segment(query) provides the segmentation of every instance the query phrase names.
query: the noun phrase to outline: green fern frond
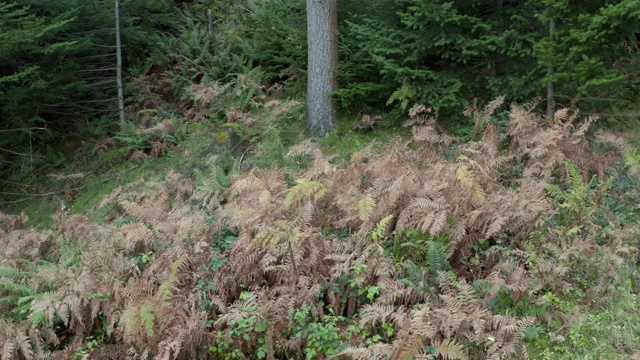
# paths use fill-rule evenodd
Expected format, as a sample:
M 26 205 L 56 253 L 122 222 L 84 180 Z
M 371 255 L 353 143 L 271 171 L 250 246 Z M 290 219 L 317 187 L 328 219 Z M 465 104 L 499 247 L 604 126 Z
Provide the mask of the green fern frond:
M 181 290 L 177 286 L 179 282 L 179 279 L 177 275 L 178 269 L 184 262 L 187 259 L 183 258 L 180 258 L 173 262 L 171 266 L 171 270 L 166 280 L 161 283 L 158 289 L 157 296 L 159 298 L 162 305 L 168 304 L 175 294 Z
M 570 184 L 574 185 L 575 184 L 582 184 L 583 180 L 582 175 L 575 165 L 571 162 L 567 160 L 566 166 L 567 178 Z
M 633 175 L 640 172 L 640 151 L 635 147 L 630 147 L 624 150 L 623 159 L 626 166 L 629 167 L 629 173 Z
M 370 219 L 374 212 L 376 204 L 375 198 L 370 194 L 368 194 L 358 202 L 358 209 L 360 218 L 362 221 L 366 221 Z
M 298 184 L 286 191 L 286 196 L 284 203 L 285 208 L 289 209 L 294 205 L 298 205 L 303 202 L 307 201 L 314 202 L 323 197 L 328 191 L 328 187 L 319 181 L 304 179 L 299 179 L 295 181 Z
M 33 289 L 28 286 L 23 285 L 12 282 L 6 281 L 0 281 L 0 289 L 1 289 L 7 292 L 21 296 L 35 295 L 37 292 Z
M 133 336 L 137 332 L 140 325 L 139 316 L 139 312 L 138 307 L 130 306 L 124 310 L 119 321 L 121 326 L 122 326 L 125 338 Z
M 550 197 L 555 201 L 556 205 L 561 211 L 566 218 L 561 220 L 568 221 L 572 219 L 577 219 L 583 221 L 592 221 L 600 207 L 598 199 L 602 198 L 612 183 L 613 179 L 609 177 L 606 181 L 601 181 L 595 176 L 588 182 L 584 181 L 582 175 L 573 163 L 567 161 L 566 166 L 566 177 L 564 186 L 552 184 L 547 184 L 546 189 Z
M 19 269 L 11 267 L 1 267 L 0 265 L 0 277 L 3 277 L 8 278 L 14 280 L 18 280 L 24 278 L 27 274 L 23 271 Z
M 27 305 L 31 303 L 34 299 L 40 299 L 46 296 L 48 294 L 46 293 L 35 293 L 19 297 L 17 303 L 18 306 Z
M 290 229 L 288 236 L 288 240 L 291 247 L 296 248 L 297 248 L 300 242 L 303 238 L 303 234 L 301 230 L 297 227 Z
M 449 259 L 450 255 L 448 251 L 448 247 L 444 244 L 430 240 L 427 241 L 428 249 L 426 255 L 426 266 L 431 274 L 434 276 L 434 281 L 439 271 L 445 271 L 450 269 Z
M 403 262 L 398 264 L 404 269 L 403 277 L 398 280 L 403 284 L 408 285 L 417 290 L 425 290 L 429 288 L 425 285 L 429 277 L 428 272 L 424 268 L 417 265 L 411 262 Z
M 459 182 L 465 187 L 471 190 L 471 201 L 473 205 L 478 206 L 485 202 L 486 196 L 484 189 L 480 185 L 475 179 L 472 173 L 467 166 L 460 166 L 456 171 L 456 176 Z
M 558 200 L 558 199 L 562 199 L 564 195 L 564 191 L 557 185 L 553 184 L 546 184 L 546 189 L 550 196 L 555 199 Z
M 125 338 L 134 338 L 135 334 L 139 332 L 141 327 L 140 314 L 140 308 L 137 306 L 130 306 L 123 311 L 120 320 L 120 326 L 122 326 L 123 332 Z
M 275 247 L 286 235 L 285 231 L 282 230 L 283 225 L 285 226 L 291 222 L 283 220 L 279 220 L 274 222 L 273 226 L 257 234 L 254 239 L 253 243 L 261 245 L 263 247 Z
M 10 295 L 6 296 L 0 297 L 0 303 L 15 304 L 16 304 L 19 298 L 18 296 L 13 295 Z
M 196 186 L 196 190 L 202 191 L 210 194 L 214 194 L 217 191 L 222 189 L 223 187 L 218 180 L 217 176 L 213 177 L 205 175 L 199 168 L 195 168 L 194 173 L 196 180 L 200 182 Z
M 145 302 L 140 308 L 139 313 L 139 317 L 141 325 L 144 329 L 146 334 L 150 338 L 154 336 L 154 326 L 155 316 L 153 312 L 153 307 L 149 302 Z
M 34 329 L 45 323 L 47 319 L 47 313 L 43 311 L 36 311 L 38 312 L 33 312 L 30 314 L 31 320 L 31 325 Z
M 392 220 L 394 216 L 392 215 L 388 215 L 380 221 L 377 225 L 375 230 L 371 234 L 374 241 L 376 241 L 380 239 L 384 236 L 388 222 Z
M 130 338 L 134 337 L 142 331 L 149 337 L 153 337 L 155 333 L 154 328 L 154 323 L 156 318 L 154 312 L 154 304 L 149 301 L 145 301 L 139 306 L 132 306 L 127 308 L 123 313 L 120 322 L 124 329 L 124 336 Z

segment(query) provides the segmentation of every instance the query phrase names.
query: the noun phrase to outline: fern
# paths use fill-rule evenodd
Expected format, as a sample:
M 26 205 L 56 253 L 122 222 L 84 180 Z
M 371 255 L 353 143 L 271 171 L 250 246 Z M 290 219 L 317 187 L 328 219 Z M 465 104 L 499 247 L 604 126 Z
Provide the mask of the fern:
M 288 190 L 286 193 L 286 197 L 283 204 L 288 209 L 298 205 L 303 202 L 314 202 L 320 199 L 328 192 L 328 187 L 322 183 L 323 182 L 304 179 L 296 180 L 296 185 Z
M 425 260 L 425 266 L 432 275 L 434 281 L 435 280 L 439 272 L 449 270 L 450 268 L 449 260 L 450 254 L 449 254 L 447 245 L 440 242 L 432 241 L 426 241 L 427 249 Z
M 15 281 L 18 281 L 22 279 L 27 276 L 27 274 L 21 270 L 17 269 L 18 268 L 10 267 L 0 266 L 0 277 L 3 277 L 8 278 Z
M 162 283 L 160 283 L 155 294 L 151 296 L 144 296 L 136 300 L 125 309 L 120 320 L 123 329 L 123 334 L 125 338 L 131 341 L 142 340 L 141 335 L 144 334 L 147 340 L 151 339 L 163 329 L 171 321 L 171 317 L 167 318 L 175 306 L 173 303 L 174 298 L 180 291 L 178 274 L 180 270 L 186 263 L 186 258 L 178 258 L 172 262 L 166 278 Z
M 177 275 L 178 270 L 184 263 L 186 259 L 184 258 L 180 258 L 172 263 L 169 274 L 166 280 L 161 283 L 158 289 L 156 296 L 159 299 L 162 306 L 169 306 L 171 298 L 173 297 L 175 293 L 180 292 L 177 286 L 179 282 Z
M 556 184 L 548 184 L 546 188 L 549 194 L 555 201 L 561 211 L 561 225 L 570 225 L 572 221 L 577 221 L 589 223 L 594 221 L 596 214 L 600 207 L 600 201 L 606 193 L 613 180 L 612 178 L 605 181 L 599 181 L 594 177 L 588 182 L 584 181 L 582 175 L 572 162 L 566 162 L 566 169 L 565 190 Z
M 149 324 L 150 321 L 152 325 L 155 318 L 149 318 L 149 315 L 153 317 L 153 313 L 145 311 L 145 316 L 147 316 L 144 323 L 141 317 L 142 307 L 143 304 L 137 307 L 131 306 L 124 310 L 120 320 L 120 324 L 123 328 L 124 337 L 132 339 L 139 333 L 141 329 L 144 329 L 145 324 Z M 150 331 L 153 332 L 153 329 Z
M 605 232 L 597 226 L 601 200 L 608 188 L 608 181 L 582 177 L 597 170 L 588 165 L 584 134 L 589 121 L 574 131 L 575 113 L 560 111 L 549 127 L 531 109 L 512 107 L 509 134 L 502 134 L 490 121 L 498 101 L 476 117 L 484 133 L 481 141 L 450 146 L 456 140 L 437 131 L 436 114 L 419 105 L 411 110 L 411 138 L 393 138 L 381 153 L 367 148 L 347 162 L 329 161 L 317 144 L 303 143 L 292 149 L 290 154 L 309 154 L 313 164 L 303 170 L 255 168 L 228 178 L 219 167 L 203 173 L 195 169 L 196 193 L 190 180 L 172 172 L 160 181 L 143 180 L 116 188 L 101 204 L 111 204 L 112 222 L 99 226 L 83 216 L 56 215 L 56 232 L 39 233 L 2 219 L 6 250 L 0 269 L 0 307 L 18 312 L 1 335 L 6 357 L 24 356 L 19 348 L 27 335 L 35 358 L 41 342 L 60 349 L 69 345 L 55 338 L 57 333 L 80 344 L 87 335 L 102 331 L 139 358 L 199 358 L 213 355 L 200 347 L 204 338 L 216 347 L 214 355 L 253 358 L 304 357 L 305 350 L 322 348 L 309 342 L 316 336 L 295 336 L 298 325 L 292 317 L 299 309 L 309 309 L 309 318 L 323 325 L 340 318 L 329 334 L 338 346 L 351 345 L 338 356 L 358 358 L 506 359 L 527 356 L 523 341 L 528 332 L 535 333 L 530 316 L 538 316 L 546 332 L 571 323 L 557 314 L 562 308 L 546 298 L 579 292 L 587 300 L 612 298 L 612 283 L 602 280 L 594 290 L 583 286 L 592 279 L 608 279 L 626 259 L 622 254 L 634 254 L 632 231 L 614 229 Z M 260 105 L 259 74 L 237 75 L 235 83 L 221 90 L 217 85 L 192 86 L 198 105 L 215 107 L 221 96 L 237 90 L 245 106 Z M 236 109 L 223 109 L 249 134 L 253 115 Z M 593 234 L 607 236 L 617 247 L 593 246 Z M 549 240 L 553 237 L 576 239 L 564 248 Z M 233 227 L 233 240 L 223 246 L 216 243 Z M 56 258 L 53 267 L 37 261 L 43 258 Z M 165 125 L 147 129 L 152 137 Z
M 0 297 L 0 303 L 4 303 L 8 305 L 10 309 L 5 314 L 16 319 L 27 319 L 31 314 L 31 305 L 33 300 L 44 297 L 52 287 L 51 283 L 42 283 L 41 286 L 24 285 L 36 276 L 40 269 L 45 269 L 50 265 L 40 265 L 31 263 L 25 261 L 26 266 L 30 268 L 30 271 L 26 271 L 15 268 L 5 267 L 0 267 L 0 279 L 4 277 L 10 280 L 0 280 L 0 289 L 4 295 Z
M 42 311 L 34 311 L 36 312 L 31 312 L 30 316 L 31 324 L 33 328 L 37 328 L 41 326 L 42 325 L 46 324 L 48 316 L 46 312 Z
M 376 205 L 375 198 L 370 194 L 366 194 L 358 203 L 358 210 L 360 219 L 364 222 L 368 221 L 373 215 Z
M 154 322 L 156 318 L 154 314 L 153 307 L 158 305 L 153 305 L 149 302 L 145 302 L 140 306 L 139 311 L 139 318 L 140 324 L 143 328 L 148 338 L 152 338 L 154 335 Z M 167 306 L 164 303 L 163 306 Z
M 629 173 L 633 175 L 637 174 L 640 170 L 640 152 L 637 147 L 632 147 L 628 146 L 623 153 L 623 159 L 626 166 L 629 167 Z
M 0 281 L 0 288 L 7 292 L 21 296 L 19 297 L 35 295 L 36 291 L 28 286 L 26 286 L 21 284 L 17 284 L 13 282 L 4 281 Z M 0 301 L 7 302 L 2 300 L 3 298 Z
M 120 142 L 124 146 L 118 150 L 123 154 L 127 154 L 136 150 L 146 149 L 150 147 L 151 136 L 146 134 L 142 134 L 138 132 L 136 125 L 132 122 L 128 121 L 119 122 L 120 129 L 114 139 Z
M 459 182 L 465 187 L 471 191 L 471 202 L 475 207 L 483 204 L 486 198 L 485 192 L 478 182 L 475 180 L 473 175 L 469 169 L 465 166 L 460 166 L 456 171 L 456 175 Z
M 379 221 L 375 229 L 371 234 L 373 241 L 377 241 L 383 238 L 385 235 L 388 223 L 392 220 L 394 216 L 392 215 L 388 215 Z
M 462 345 L 457 343 L 455 339 L 451 338 L 452 339 L 438 340 L 434 341 L 433 346 L 434 351 L 436 355 L 440 356 L 444 359 L 457 360 L 464 360 L 468 359 L 465 351 Z

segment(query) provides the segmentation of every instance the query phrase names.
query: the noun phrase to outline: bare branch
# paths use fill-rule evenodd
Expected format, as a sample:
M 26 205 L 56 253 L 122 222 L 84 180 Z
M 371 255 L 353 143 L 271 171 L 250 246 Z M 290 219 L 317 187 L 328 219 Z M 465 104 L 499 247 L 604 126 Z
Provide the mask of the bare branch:
M 29 128 L 25 128 L 7 129 L 0 129 L 0 133 L 5 132 L 23 131 L 29 133 L 34 130 L 39 130 L 48 131 L 48 129 L 40 127 L 31 127 Z

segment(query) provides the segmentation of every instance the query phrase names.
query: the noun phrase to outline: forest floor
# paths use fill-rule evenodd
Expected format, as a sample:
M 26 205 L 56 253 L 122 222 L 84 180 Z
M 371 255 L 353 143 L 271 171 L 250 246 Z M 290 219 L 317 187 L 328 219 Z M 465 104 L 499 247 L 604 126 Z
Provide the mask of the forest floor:
M 640 307 L 636 298 L 640 288 L 640 202 L 638 138 L 600 130 L 591 121 L 561 110 L 552 122 L 535 114 L 532 106 L 514 106 L 496 116 L 499 100 L 475 111 L 468 120 L 476 126 L 459 137 L 448 134 L 427 107 L 411 108 L 404 127 L 385 125 L 385 119 L 367 115 L 340 122 L 337 131 L 321 139 L 306 139 L 303 126 L 304 108 L 298 101 L 254 97 L 250 107 L 237 102 L 198 118 L 207 102 L 227 93 L 216 87 L 196 90 L 206 97 L 189 117 L 142 110 L 130 125 L 123 124 L 108 138 L 68 146 L 65 164 L 39 173 L 39 188 L 0 214 L 0 313 L 0 343 L 4 358 L 212 358 L 216 359 L 271 358 L 336 358 L 445 359 L 619 359 L 640 358 Z

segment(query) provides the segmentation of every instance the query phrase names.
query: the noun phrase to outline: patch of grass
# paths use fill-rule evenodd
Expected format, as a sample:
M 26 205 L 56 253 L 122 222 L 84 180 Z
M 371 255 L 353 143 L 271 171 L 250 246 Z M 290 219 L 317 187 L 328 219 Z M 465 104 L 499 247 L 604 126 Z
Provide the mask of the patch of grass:
M 118 187 L 141 179 L 156 180 L 162 178 L 169 170 L 184 172 L 199 159 L 199 155 L 210 146 L 215 139 L 211 137 L 211 127 L 201 123 L 186 124 L 187 130 L 179 143 L 169 149 L 167 153 L 159 157 L 151 157 L 138 163 L 126 159 L 118 145 L 101 154 L 94 154 L 92 143 L 84 143 L 83 148 L 78 150 L 75 157 L 67 160 L 63 168 L 52 172 L 59 174 L 85 173 L 84 177 L 77 179 L 57 179 L 48 178 L 43 175 L 35 177 L 32 182 L 24 183 L 25 188 L 34 188 L 33 184 L 38 183 L 39 192 L 49 195 L 38 196 L 5 209 L 5 211 L 13 213 L 23 211 L 30 218 L 25 226 L 33 226 L 39 229 L 47 229 L 53 225 L 52 214 L 64 207 L 64 211 L 79 214 L 86 214 L 94 221 L 101 223 L 109 209 L 95 209 L 96 205 L 107 195 Z
M 353 153 L 372 145 L 377 149 L 381 149 L 383 145 L 395 136 L 399 135 L 401 136 L 410 134 L 408 130 L 402 127 L 376 127 L 369 129 L 363 128 L 360 122 L 355 119 L 341 119 L 336 125 L 336 129 L 325 137 L 317 139 L 325 154 L 334 154 L 338 157 L 334 161 L 348 161 Z
M 582 313 L 583 308 L 578 306 L 573 307 L 571 314 L 565 314 L 578 319 L 565 331 L 551 331 L 538 337 L 529 344 L 530 358 L 548 360 L 565 359 L 569 360 L 600 359 L 628 359 L 640 355 L 640 307 L 637 300 L 637 295 L 628 290 L 628 286 L 619 286 L 620 295 L 614 298 L 610 306 L 602 310 L 588 313 Z
M 291 159 L 286 156 L 291 146 L 304 140 L 306 136 L 304 129 L 304 106 L 298 106 L 280 118 L 275 120 L 272 125 L 262 130 L 262 132 L 249 147 L 247 154 L 249 158 L 248 163 L 253 166 L 268 168 L 275 164 L 279 167 L 297 168 L 295 164 Z

